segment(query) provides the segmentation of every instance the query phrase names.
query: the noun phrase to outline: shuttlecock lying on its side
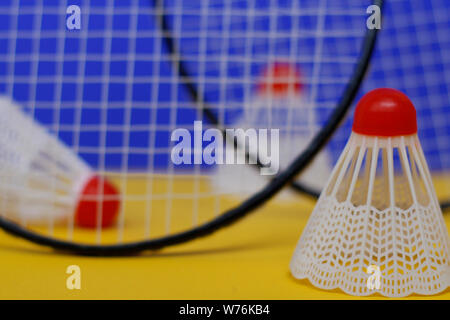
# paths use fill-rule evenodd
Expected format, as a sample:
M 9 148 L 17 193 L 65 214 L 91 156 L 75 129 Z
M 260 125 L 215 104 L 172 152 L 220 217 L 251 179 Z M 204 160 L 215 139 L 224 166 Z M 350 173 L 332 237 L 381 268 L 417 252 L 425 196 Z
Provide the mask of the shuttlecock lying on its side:
M 363 296 L 377 292 L 388 297 L 403 297 L 414 293 L 429 295 L 441 292 L 450 285 L 450 241 L 423 152 L 417 136 L 417 124 L 415 108 L 409 99 L 400 91 L 384 88 L 371 91 L 360 100 L 356 108 L 352 134 L 326 186 L 321 195 L 297 245 L 290 266 L 293 276 L 302 279 L 307 278 L 314 286 L 324 289 L 338 288 L 351 295 Z
M 287 167 L 298 154 L 307 147 L 315 133 L 311 128 L 317 125 L 314 107 L 308 103 L 299 67 L 289 62 L 278 61 L 269 64 L 264 69 L 257 84 L 254 96 L 246 105 L 243 117 L 232 127 L 246 130 L 251 128 L 258 129 L 279 129 L 279 164 L 273 165 L 281 170 Z M 263 187 L 268 183 L 270 176 L 261 176 L 258 170 L 247 165 L 223 164 L 218 166 L 217 172 L 213 179 L 216 189 L 226 193 L 243 194 L 251 194 Z M 325 150 L 318 155 L 312 163 L 301 175 L 298 180 L 315 189 L 322 189 L 331 171 L 331 162 Z M 259 144 L 256 155 L 251 155 L 255 158 L 272 153 L 267 150 L 262 150 Z M 226 154 L 234 152 L 234 147 L 225 149 Z M 247 150 L 255 149 L 247 145 Z M 286 196 L 286 192 L 281 192 Z
M 35 122 L 22 111 L 20 107 L 5 97 L 0 97 L 0 215 L 14 220 L 24 224 L 41 224 L 54 223 L 72 218 L 78 226 L 87 227 L 94 227 L 98 225 L 105 227 L 113 224 L 118 212 L 120 202 L 118 190 L 107 180 L 95 174 L 88 165 L 54 136 L 48 133 L 42 126 Z

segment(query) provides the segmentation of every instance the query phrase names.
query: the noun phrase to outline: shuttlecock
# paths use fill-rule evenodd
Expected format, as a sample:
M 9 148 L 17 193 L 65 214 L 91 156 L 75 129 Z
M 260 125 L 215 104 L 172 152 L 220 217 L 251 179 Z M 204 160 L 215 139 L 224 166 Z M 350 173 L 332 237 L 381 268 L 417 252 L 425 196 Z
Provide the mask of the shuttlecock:
M 302 76 L 299 68 L 294 64 L 287 62 L 274 62 L 265 68 L 257 84 L 254 98 L 245 106 L 243 118 L 233 126 L 245 130 L 250 128 L 259 129 L 279 129 L 279 163 L 271 165 L 275 168 L 284 169 L 297 156 L 300 151 L 305 149 L 314 135 L 317 122 L 314 109 L 307 101 L 302 82 Z M 258 170 L 245 165 L 230 165 L 224 164 L 218 166 L 215 180 L 217 189 L 227 193 L 250 194 L 267 185 L 268 177 L 259 174 Z M 301 175 L 298 180 L 315 189 L 322 189 L 331 172 L 331 163 L 325 150 L 318 155 L 312 163 Z M 258 145 L 257 157 L 272 153 Z M 226 148 L 225 153 L 233 152 L 233 148 Z M 247 151 L 252 149 L 249 145 Z
M 414 293 L 428 295 L 438 293 L 450 286 L 450 243 L 448 234 L 437 199 L 429 171 L 417 134 L 417 124 L 415 108 L 407 96 L 397 90 L 382 88 L 368 93 L 358 102 L 355 113 L 352 134 L 323 191 L 297 245 L 290 266 L 293 276 L 300 279 L 307 278 L 314 286 L 324 289 L 338 288 L 351 295 L 363 296 L 377 292 L 388 297 L 403 297 Z
M 25 114 L 18 105 L 4 97 L 0 97 L 0 215 L 16 220 L 24 224 L 38 224 L 55 223 L 72 218 L 79 226 L 88 227 L 94 227 L 98 225 L 105 227 L 111 225 L 114 221 L 118 211 L 120 202 L 118 190 L 107 180 L 95 174 L 86 163 L 43 127 Z

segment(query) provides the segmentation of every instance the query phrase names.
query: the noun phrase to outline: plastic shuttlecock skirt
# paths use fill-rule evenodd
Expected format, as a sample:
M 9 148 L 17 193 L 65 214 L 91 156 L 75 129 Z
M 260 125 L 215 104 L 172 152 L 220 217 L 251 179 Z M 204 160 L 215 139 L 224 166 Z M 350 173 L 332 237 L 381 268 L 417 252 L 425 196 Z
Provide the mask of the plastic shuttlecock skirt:
M 307 279 L 316 287 L 328 290 L 338 288 L 351 295 L 364 296 L 377 292 L 385 296 L 394 297 L 406 296 L 414 293 L 428 295 L 443 292 L 450 284 L 450 243 L 448 234 L 432 183 L 431 178 L 417 135 L 381 138 L 353 133 L 350 138 L 307 224 L 295 250 L 290 266 L 293 276 L 300 279 Z

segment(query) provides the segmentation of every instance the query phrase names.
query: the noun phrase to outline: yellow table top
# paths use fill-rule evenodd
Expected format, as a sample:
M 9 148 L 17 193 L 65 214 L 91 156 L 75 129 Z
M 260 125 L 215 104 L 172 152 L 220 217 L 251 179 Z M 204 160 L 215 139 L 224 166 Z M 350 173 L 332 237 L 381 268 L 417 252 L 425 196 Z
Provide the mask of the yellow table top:
M 0 232 L 0 299 L 355 299 L 339 290 L 327 291 L 317 289 L 307 282 L 294 279 L 290 274 L 288 266 L 294 249 L 314 205 L 312 201 L 300 199 L 293 204 L 274 201 L 253 213 L 242 221 L 209 237 L 198 240 L 154 253 L 148 252 L 138 256 L 105 258 L 93 257 L 82 257 L 56 253 L 49 249 L 34 245 Z M 66 285 L 66 267 L 76 264 L 81 267 L 81 290 L 67 290 Z M 450 288 L 441 294 L 429 297 L 414 295 L 407 299 L 450 299 Z M 444 216 L 450 230 L 450 212 Z M 369 298 L 384 299 L 380 295 Z

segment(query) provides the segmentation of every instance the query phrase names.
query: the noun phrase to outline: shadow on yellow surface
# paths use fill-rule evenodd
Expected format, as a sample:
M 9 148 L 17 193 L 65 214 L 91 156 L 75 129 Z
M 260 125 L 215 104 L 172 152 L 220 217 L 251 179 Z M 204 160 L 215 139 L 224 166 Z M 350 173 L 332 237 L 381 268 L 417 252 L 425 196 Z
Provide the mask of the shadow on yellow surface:
M 0 273 L 2 277 L 0 288 L 0 298 L 5 299 L 351 299 L 356 298 L 345 294 L 338 290 L 326 291 L 315 288 L 307 281 L 294 279 L 289 272 L 289 263 L 295 246 L 314 206 L 314 202 L 300 197 L 294 200 L 272 201 L 267 205 L 257 210 L 242 221 L 210 236 L 170 248 L 153 252 L 148 251 L 135 256 L 102 258 L 75 256 L 34 245 L 0 232 Z M 74 264 L 81 267 L 81 290 L 70 290 L 66 288 L 67 267 Z M 414 295 L 408 299 L 450 299 L 450 289 L 443 293 L 429 297 Z M 440 195 L 448 195 L 448 182 L 438 182 Z M 448 229 L 450 226 L 450 214 L 445 214 Z M 384 299 L 378 295 L 369 297 L 371 299 Z

